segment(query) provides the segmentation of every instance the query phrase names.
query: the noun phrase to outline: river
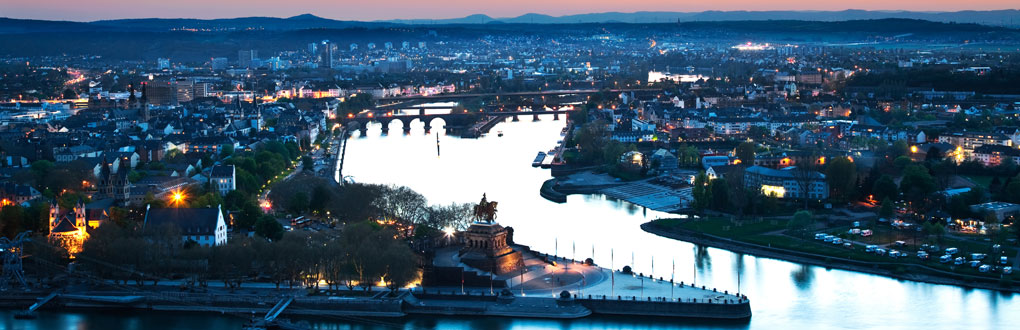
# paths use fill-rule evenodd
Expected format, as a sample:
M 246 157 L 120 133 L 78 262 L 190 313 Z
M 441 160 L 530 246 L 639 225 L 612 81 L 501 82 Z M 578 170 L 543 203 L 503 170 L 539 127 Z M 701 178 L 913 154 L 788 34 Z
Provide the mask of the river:
M 348 146 L 344 174 L 361 183 L 403 184 L 425 195 L 430 203 L 477 202 L 483 193 L 498 203 L 498 222 L 515 229 L 515 241 L 541 251 L 579 259 L 592 257 L 598 264 L 618 268 L 630 264 L 635 271 L 697 284 L 746 294 L 751 300 L 753 315 L 749 322 L 735 324 L 680 320 L 621 318 L 592 318 L 568 321 L 496 318 L 410 318 L 369 323 L 350 320 L 314 320 L 311 324 L 320 329 L 402 328 L 483 329 L 733 329 L 833 329 L 918 329 L 923 328 L 1004 329 L 1020 323 L 1020 300 L 1014 294 L 898 280 L 874 275 L 810 266 L 698 246 L 649 234 L 638 228 L 641 223 L 668 215 L 598 195 L 570 196 L 567 203 L 559 204 L 542 199 L 538 192 L 543 181 L 549 178 L 549 171 L 531 167 L 536 152 L 551 150 L 566 122 L 553 120 L 551 115 L 543 115 L 541 121 L 532 122 L 529 115 L 518 122 L 505 122 L 496 126 L 489 135 L 474 140 L 445 136 L 438 128 L 427 136 L 420 121 L 413 122 L 411 134 L 403 135 L 399 121 L 391 123 L 389 136 L 383 136 L 378 123 L 370 124 L 366 137 L 354 136 Z M 243 320 L 211 315 L 168 316 L 161 314 L 130 313 L 114 317 L 104 313 L 47 313 L 37 321 L 15 321 L 0 311 L 0 329 L 182 329 L 186 328 L 233 329 Z M 187 323 L 159 321 L 187 317 Z M 436 148 L 436 131 L 440 140 L 440 156 Z M 438 119 L 432 126 L 441 127 Z

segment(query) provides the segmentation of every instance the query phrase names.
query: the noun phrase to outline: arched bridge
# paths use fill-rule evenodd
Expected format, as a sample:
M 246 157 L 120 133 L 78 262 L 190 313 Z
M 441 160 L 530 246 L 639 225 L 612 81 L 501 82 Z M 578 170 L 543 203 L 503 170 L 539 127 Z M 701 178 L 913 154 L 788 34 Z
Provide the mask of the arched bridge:
M 351 130 L 357 129 L 363 136 L 367 130 L 366 124 L 370 122 L 377 122 L 382 124 L 382 129 L 384 133 L 388 132 L 390 123 L 395 120 L 400 121 L 404 132 L 409 132 L 413 121 L 418 120 L 424 123 L 425 130 L 430 132 L 434 119 L 441 118 L 450 126 L 468 126 L 482 119 L 493 117 L 511 117 L 514 121 L 518 121 L 520 116 L 526 116 L 531 115 L 534 121 L 539 120 L 539 115 L 548 114 L 554 114 L 554 120 L 559 120 L 560 114 L 567 114 L 575 109 L 571 107 L 563 107 L 561 108 L 549 108 L 548 110 L 528 111 L 515 110 L 501 111 L 488 110 L 480 111 L 455 112 L 442 114 L 429 114 L 423 109 L 419 109 L 418 114 L 396 114 L 392 112 L 376 111 L 369 111 L 356 115 L 350 115 L 339 120 L 340 124 Z

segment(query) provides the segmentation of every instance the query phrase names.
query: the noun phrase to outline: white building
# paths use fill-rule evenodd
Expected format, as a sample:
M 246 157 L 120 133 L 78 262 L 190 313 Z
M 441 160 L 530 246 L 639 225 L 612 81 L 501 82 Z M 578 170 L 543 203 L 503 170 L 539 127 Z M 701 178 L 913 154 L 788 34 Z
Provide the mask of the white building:
M 209 178 L 211 186 L 218 191 L 220 195 L 224 195 L 236 189 L 236 171 L 234 165 L 217 165 L 212 167 Z
M 143 224 L 143 229 L 155 229 L 165 226 L 172 226 L 179 230 L 183 242 L 192 241 L 204 247 L 225 245 L 227 241 L 227 227 L 220 206 L 216 208 L 172 208 L 152 209 L 147 207 L 145 218 Z

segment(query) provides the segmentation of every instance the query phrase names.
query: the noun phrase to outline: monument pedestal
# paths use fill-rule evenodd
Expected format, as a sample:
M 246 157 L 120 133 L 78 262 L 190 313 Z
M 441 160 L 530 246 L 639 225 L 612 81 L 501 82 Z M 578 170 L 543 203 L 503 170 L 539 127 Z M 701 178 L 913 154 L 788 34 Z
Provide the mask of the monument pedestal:
M 520 252 L 513 250 L 506 242 L 507 230 L 499 224 L 491 222 L 474 222 L 463 234 L 465 247 L 459 253 L 461 262 L 467 265 L 478 269 L 496 274 L 506 274 L 517 270 L 523 266 L 523 259 Z

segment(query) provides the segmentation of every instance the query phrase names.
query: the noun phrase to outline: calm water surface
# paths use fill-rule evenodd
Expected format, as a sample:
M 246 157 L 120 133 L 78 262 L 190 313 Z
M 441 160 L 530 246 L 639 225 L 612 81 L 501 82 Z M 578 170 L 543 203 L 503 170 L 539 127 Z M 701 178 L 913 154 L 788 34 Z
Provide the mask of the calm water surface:
M 441 156 L 436 155 L 436 131 L 426 136 L 421 122 L 413 121 L 411 134 L 403 135 L 399 121 L 391 123 L 389 136 L 382 136 L 379 124 L 371 124 L 365 137 L 354 136 L 348 148 L 344 174 L 353 176 L 357 182 L 407 185 L 426 196 L 431 203 L 476 202 L 484 192 L 499 204 L 498 222 L 515 229 L 515 241 L 541 251 L 579 259 L 591 257 L 599 264 L 618 268 L 630 264 L 636 271 L 684 281 L 731 291 L 738 290 L 750 297 L 754 315 L 749 322 L 735 324 L 684 320 L 636 318 L 591 318 L 569 321 L 492 318 L 411 318 L 396 320 L 365 320 L 333 319 L 311 320 L 313 327 L 321 329 L 431 328 L 450 329 L 893 329 L 1014 329 L 1020 322 L 1020 300 L 1010 294 L 914 282 L 755 257 L 659 237 L 640 230 L 639 224 L 668 215 L 600 196 L 570 196 L 565 204 L 552 203 L 538 196 L 541 183 L 550 177 L 548 171 L 530 167 L 537 151 L 549 151 L 560 137 L 565 121 L 553 121 L 550 114 L 537 123 L 524 116 L 521 122 L 507 122 L 496 126 L 491 135 L 478 139 L 461 139 L 440 134 Z M 239 329 L 244 320 L 229 317 L 197 314 L 103 313 L 44 313 L 38 321 L 14 321 L 9 312 L 0 312 L 0 329 Z M 498 138 L 494 132 L 502 130 L 505 136 Z M 432 126 L 441 127 L 438 119 Z

